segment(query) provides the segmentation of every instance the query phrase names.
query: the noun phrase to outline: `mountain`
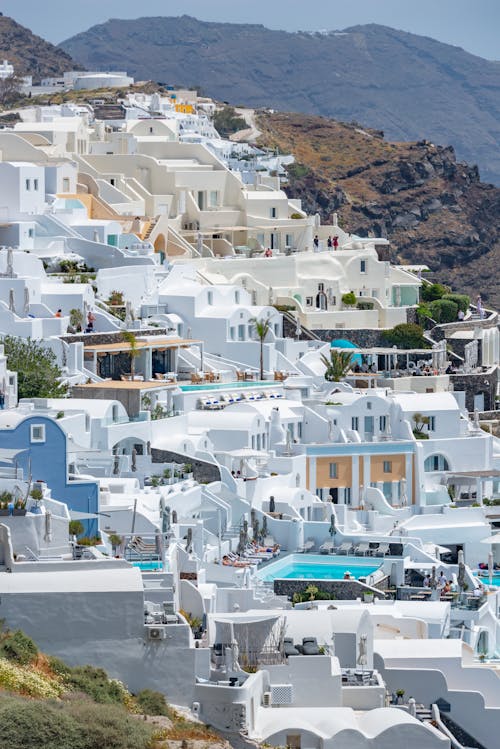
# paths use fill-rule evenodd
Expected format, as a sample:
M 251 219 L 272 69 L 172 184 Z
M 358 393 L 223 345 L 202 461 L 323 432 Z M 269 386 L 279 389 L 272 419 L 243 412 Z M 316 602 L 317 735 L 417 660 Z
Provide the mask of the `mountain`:
M 65 71 L 80 68 L 65 51 L 55 46 L 35 35 L 28 29 L 7 16 L 0 14 L 0 48 L 3 59 L 7 58 L 13 65 L 16 74 L 25 75 L 32 75 L 36 82 L 42 77 L 59 75 Z
M 418 140 L 426 138 L 442 144 L 453 144 L 460 159 L 478 164 L 484 179 L 500 183 L 500 63 L 488 61 L 432 39 L 377 25 L 356 26 L 340 32 L 314 33 L 278 31 L 255 25 L 202 22 L 188 16 L 124 20 L 112 19 L 62 42 L 61 47 L 86 66 L 126 69 L 137 78 L 200 87 L 207 95 L 236 104 L 323 115 L 345 121 L 355 120 L 384 131 L 390 140 Z
M 262 132 L 260 143 L 295 154 L 296 162 L 289 167 L 289 183 L 286 189 L 290 197 L 302 199 L 303 207 L 310 213 L 319 212 L 325 222 L 331 222 L 332 212 L 337 212 L 342 226 L 349 232 L 363 236 L 384 236 L 391 240 L 391 260 L 427 264 L 433 271 L 432 278 L 469 294 L 474 300 L 479 292 L 493 307 L 500 308 L 500 285 L 497 278 L 500 261 L 500 188 L 480 182 L 477 168 L 457 161 L 453 148 L 436 146 L 428 141 L 392 143 L 386 141 L 381 132 L 310 115 L 278 113 L 259 115 L 257 125 Z

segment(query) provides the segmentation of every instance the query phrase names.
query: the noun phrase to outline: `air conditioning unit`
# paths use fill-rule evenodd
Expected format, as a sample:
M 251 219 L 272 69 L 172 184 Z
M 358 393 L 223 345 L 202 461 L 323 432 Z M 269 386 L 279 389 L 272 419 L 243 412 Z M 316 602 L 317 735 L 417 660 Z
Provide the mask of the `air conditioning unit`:
M 263 705 L 267 707 L 270 706 L 271 706 L 271 692 L 269 691 L 263 693 Z
M 147 635 L 149 640 L 156 640 L 154 641 L 162 640 L 166 638 L 166 632 L 165 628 L 160 626 L 159 627 L 153 626 L 147 627 Z

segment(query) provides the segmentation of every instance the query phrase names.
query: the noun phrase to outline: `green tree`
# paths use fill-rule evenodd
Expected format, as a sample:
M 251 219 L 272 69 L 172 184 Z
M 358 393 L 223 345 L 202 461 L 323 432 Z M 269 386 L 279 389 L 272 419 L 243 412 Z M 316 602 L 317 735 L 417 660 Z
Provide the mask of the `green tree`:
M 390 345 L 403 349 L 420 348 L 429 348 L 429 344 L 423 336 L 423 329 L 420 325 L 413 323 L 402 323 L 397 325 L 393 328 L 382 333 L 382 339 Z
M 457 320 L 458 309 L 458 304 L 454 301 L 444 298 L 436 300 L 429 303 L 428 306 L 431 316 L 437 323 L 449 323 Z
M 413 415 L 413 420 L 415 425 L 414 432 L 418 432 L 417 433 L 422 435 L 424 427 L 429 425 L 431 419 L 427 416 L 424 416 L 418 412 Z
M 137 340 L 136 336 L 133 332 L 129 331 L 123 331 L 122 336 L 123 340 L 129 345 L 130 365 L 132 379 L 135 375 L 135 359 L 140 355 L 140 351 L 137 345 Z
M 78 520 L 71 520 L 69 523 L 69 534 L 72 536 L 79 536 L 83 534 L 85 529 L 82 523 Z
M 81 332 L 82 328 L 83 318 L 83 314 L 81 310 L 77 308 L 71 309 L 69 314 L 70 320 L 70 324 L 77 332 Z
M 347 306 L 352 306 L 356 305 L 356 296 L 353 291 L 351 291 L 342 295 L 342 303 Z
M 234 108 L 230 106 L 226 106 L 214 113 L 213 122 L 214 126 L 223 139 L 240 130 L 247 129 L 248 126 L 244 118 L 238 116 Z
M 440 299 L 446 294 L 450 292 L 449 287 L 443 285 L 438 283 L 432 284 L 423 284 L 421 292 L 423 301 L 430 302 L 435 300 Z
M 457 305 L 459 310 L 463 310 L 464 314 L 468 311 L 470 303 L 470 298 L 468 295 L 456 293 L 445 294 L 442 298 L 444 300 L 454 301 Z
M 0 80 L 0 104 L 3 106 L 8 106 L 17 101 L 20 97 L 20 91 L 22 83 L 22 79 L 14 74 Z
M 260 380 L 264 380 L 264 342 L 267 335 L 270 329 L 270 321 L 268 320 L 253 318 L 250 322 L 252 323 L 258 337 L 260 341 Z
M 321 359 L 326 368 L 324 376 L 327 381 L 332 382 L 336 382 L 341 380 L 351 368 L 353 355 L 351 353 L 331 348 L 329 357 L 321 353 Z
M 61 382 L 62 372 L 58 365 L 54 352 L 29 338 L 25 339 L 6 335 L 3 340 L 5 354 L 7 358 L 7 368 L 18 373 L 18 398 L 55 398 L 64 397 L 67 393 L 67 385 Z

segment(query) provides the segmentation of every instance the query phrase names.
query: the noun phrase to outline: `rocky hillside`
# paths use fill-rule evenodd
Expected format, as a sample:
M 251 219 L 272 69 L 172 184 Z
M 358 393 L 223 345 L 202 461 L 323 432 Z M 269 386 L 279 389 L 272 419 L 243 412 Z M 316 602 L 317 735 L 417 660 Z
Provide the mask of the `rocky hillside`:
M 388 237 L 391 241 L 392 259 L 416 263 L 426 263 L 435 271 L 434 278 L 472 295 L 479 293 L 492 305 L 500 308 L 500 288 L 498 270 L 500 262 L 500 188 L 481 182 L 477 168 L 457 161 L 453 148 L 436 146 L 427 141 L 388 143 L 380 132 L 317 117 L 293 114 L 260 114 L 258 124 L 263 132 L 262 143 L 295 153 L 297 162 L 290 168 L 288 191 L 291 197 L 299 197 L 309 212 L 320 212 L 324 221 L 330 221 L 333 212 L 337 211 L 346 230 L 363 236 L 376 235 Z
M 80 68 L 65 51 L 51 44 L 40 37 L 33 34 L 30 30 L 19 24 L 11 18 L 0 14 L 0 59 L 7 59 L 12 63 L 17 74 L 32 75 L 36 82 L 42 77 L 58 75 L 68 70 Z
M 460 49 L 431 39 L 376 25 L 358 26 L 329 34 L 293 33 L 268 29 L 260 25 L 210 23 L 183 16 L 179 18 L 141 18 L 133 20 L 112 19 L 62 43 L 63 48 L 84 65 L 125 68 L 137 78 L 201 87 L 207 94 L 230 103 L 323 115 L 345 121 L 355 120 L 383 130 L 391 141 L 432 139 L 437 143 L 454 145 L 460 158 L 479 165 L 483 178 L 500 184 L 500 64 L 479 58 Z

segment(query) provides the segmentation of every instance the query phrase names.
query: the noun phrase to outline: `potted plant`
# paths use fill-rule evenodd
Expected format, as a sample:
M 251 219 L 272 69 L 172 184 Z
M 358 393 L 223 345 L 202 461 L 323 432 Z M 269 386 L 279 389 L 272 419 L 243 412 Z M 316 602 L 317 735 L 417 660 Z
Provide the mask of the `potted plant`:
M 184 466 L 183 474 L 183 478 L 188 479 L 194 478 L 193 477 L 192 466 L 190 463 L 186 463 Z
M 364 602 L 367 603 L 373 603 L 374 601 L 374 593 L 371 591 L 365 591 L 363 595 Z
M 403 704 L 403 699 L 405 692 L 405 690 L 403 689 L 398 689 L 397 691 L 396 689 L 397 703 L 398 704 Z
M 24 499 L 19 498 L 15 501 L 14 505 L 14 509 L 13 514 L 17 516 L 24 516 L 26 515 L 26 511 Z

